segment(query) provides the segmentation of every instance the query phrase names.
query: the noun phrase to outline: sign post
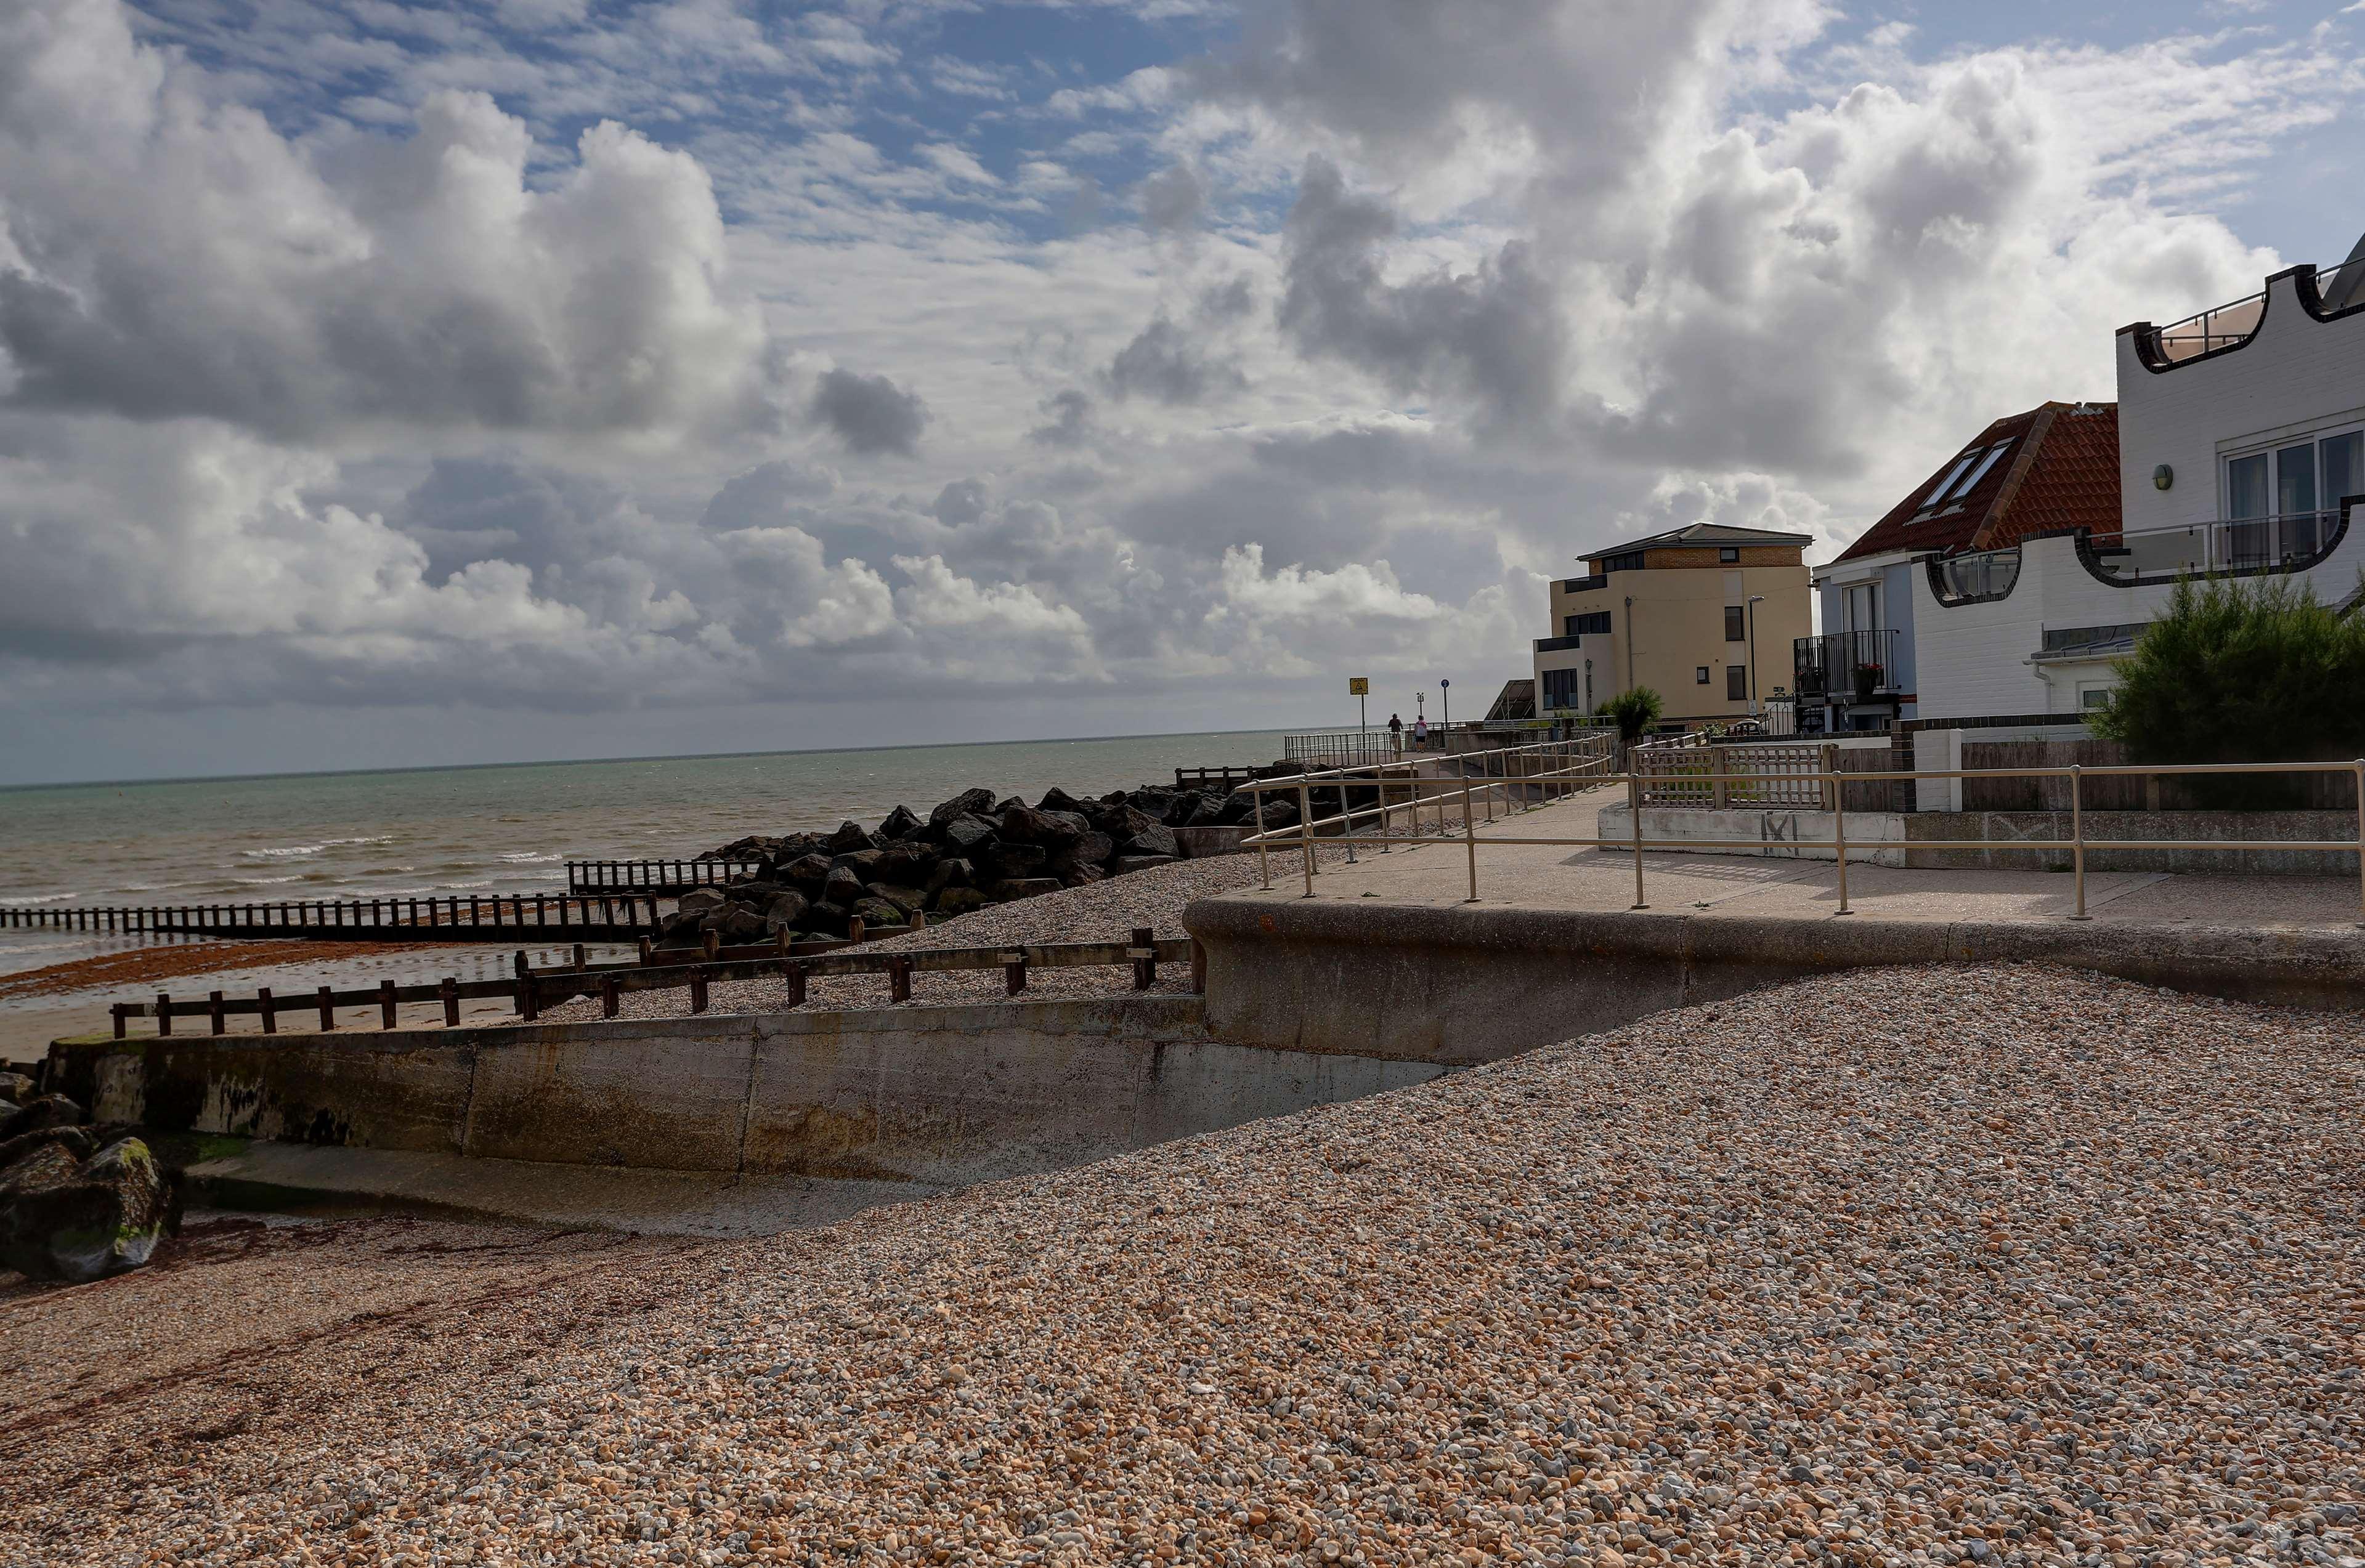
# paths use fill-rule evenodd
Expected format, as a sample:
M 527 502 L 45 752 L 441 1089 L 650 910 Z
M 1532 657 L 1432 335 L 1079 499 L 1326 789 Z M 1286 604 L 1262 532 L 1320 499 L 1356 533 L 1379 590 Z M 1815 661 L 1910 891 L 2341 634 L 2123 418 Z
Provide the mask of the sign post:
M 1359 733 L 1368 733 L 1368 722 L 1366 707 L 1369 686 L 1368 678 L 1350 678 L 1349 684 L 1350 694 L 1357 697 L 1359 705 Z

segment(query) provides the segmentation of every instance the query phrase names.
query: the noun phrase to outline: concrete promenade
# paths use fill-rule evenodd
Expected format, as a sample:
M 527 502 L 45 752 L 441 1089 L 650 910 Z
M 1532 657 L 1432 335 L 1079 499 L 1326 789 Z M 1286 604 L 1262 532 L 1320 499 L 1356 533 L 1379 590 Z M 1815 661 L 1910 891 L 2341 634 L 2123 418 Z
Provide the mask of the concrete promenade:
M 1505 843 L 1520 838 L 1597 836 L 1600 808 L 1623 801 L 1623 790 L 1611 788 L 1505 816 L 1476 827 L 1478 904 L 1469 906 L 1468 855 L 1459 841 L 1389 850 L 1360 849 L 1357 864 L 1323 864 L 1312 882 L 1315 899 L 1426 906 L 1620 912 L 1634 903 L 1633 857 L 1630 852 Z M 2355 931 L 2365 917 L 2359 878 L 2089 871 L 2087 908 L 2095 924 L 2191 924 L 2261 930 Z M 1836 863 L 1692 852 L 1644 852 L 1643 895 L 1652 912 L 1754 919 L 1819 920 L 1835 918 L 1839 903 Z M 1852 917 L 1890 921 L 2068 923 L 2076 906 L 2071 875 L 2042 871 L 1902 869 L 1852 861 L 1847 871 Z M 1278 850 L 1271 855 L 1272 890 L 1250 887 L 1227 899 L 1303 902 L 1302 856 Z M 1423 826 L 1433 833 L 1434 812 L 1424 807 Z

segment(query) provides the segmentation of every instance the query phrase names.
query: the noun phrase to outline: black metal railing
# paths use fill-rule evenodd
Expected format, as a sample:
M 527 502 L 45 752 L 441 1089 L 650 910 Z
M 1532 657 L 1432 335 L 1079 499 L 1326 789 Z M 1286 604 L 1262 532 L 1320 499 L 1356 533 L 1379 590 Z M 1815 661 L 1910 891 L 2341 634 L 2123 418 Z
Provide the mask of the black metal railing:
M 1863 700 L 1898 689 L 1895 655 L 1899 632 L 1895 629 L 1875 629 L 1828 633 L 1794 640 L 1794 689 L 1802 699 L 1830 699 Z

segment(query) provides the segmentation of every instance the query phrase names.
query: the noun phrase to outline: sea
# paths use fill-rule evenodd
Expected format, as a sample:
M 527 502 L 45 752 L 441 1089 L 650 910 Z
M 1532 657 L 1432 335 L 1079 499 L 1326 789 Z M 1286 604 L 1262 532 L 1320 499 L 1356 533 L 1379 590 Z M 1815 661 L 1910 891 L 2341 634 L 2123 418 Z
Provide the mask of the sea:
M 567 859 L 686 857 L 746 835 L 828 829 L 847 819 L 871 825 L 900 802 L 919 812 L 973 785 L 1032 799 L 1055 784 L 1081 795 L 1172 780 L 1174 768 L 1268 763 L 1283 753 L 1280 732 L 1253 731 L 69 785 L 0 789 L 0 906 L 149 904 L 548 892 L 563 889 Z M 0 929 L 0 977 L 159 940 L 82 933 Z M 478 967 L 437 955 L 358 958 L 319 983 L 422 980 Z M 44 1028 L 60 1004 L 0 999 L 0 1014 L 39 1012 Z M 36 1020 L 0 1018 L 0 1034 L 23 1036 Z M 477 955 L 497 972 L 508 955 Z M 113 993 L 77 999 L 103 1008 Z

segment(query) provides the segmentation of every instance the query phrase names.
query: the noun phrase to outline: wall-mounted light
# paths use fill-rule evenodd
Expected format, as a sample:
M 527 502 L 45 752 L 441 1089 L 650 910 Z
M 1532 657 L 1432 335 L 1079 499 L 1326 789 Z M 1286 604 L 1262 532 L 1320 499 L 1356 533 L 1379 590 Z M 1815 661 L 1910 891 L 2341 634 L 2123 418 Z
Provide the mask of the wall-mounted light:
M 2161 464 L 2154 469 L 2152 479 L 2156 488 L 2162 491 L 2170 489 L 2174 481 L 2174 473 L 2170 465 Z

